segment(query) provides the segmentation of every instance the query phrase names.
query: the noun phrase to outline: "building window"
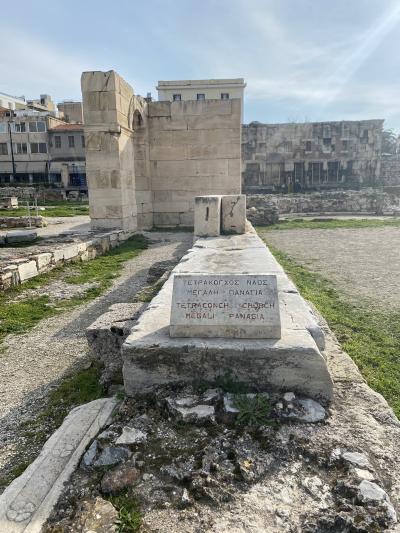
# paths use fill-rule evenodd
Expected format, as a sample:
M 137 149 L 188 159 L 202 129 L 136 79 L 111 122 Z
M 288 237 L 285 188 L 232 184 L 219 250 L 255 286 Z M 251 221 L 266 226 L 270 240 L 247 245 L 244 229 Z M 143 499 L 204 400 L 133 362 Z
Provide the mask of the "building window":
M 173 94 L 173 101 L 181 101 L 181 94 Z
M 0 143 L 0 155 L 7 155 L 8 153 L 8 148 L 7 143 Z
M 81 142 L 83 149 L 85 146 L 85 138 L 83 134 L 81 137 Z
M 291 141 L 287 141 L 283 143 L 283 151 L 286 152 L 291 152 L 292 150 L 292 143 Z
M 26 132 L 26 126 L 25 122 L 20 122 L 22 123 L 15 123 L 14 126 L 14 131 L 17 133 L 22 133 Z
M 61 147 L 61 136 L 55 136 L 54 138 L 55 148 L 60 149 Z
M 30 150 L 32 154 L 45 153 L 47 153 L 47 144 L 45 143 L 30 143 Z
M 221 99 L 224 100 L 228 100 L 229 98 L 229 93 L 221 93 Z
M 203 93 L 197 93 L 197 100 L 205 100 L 205 94 Z
M 331 146 L 331 138 L 329 137 L 325 137 L 327 138 L 323 138 L 323 145 L 328 147 Z
M 339 181 L 340 169 L 340 162 L 336 161 L 328 161 L 328 180 Z
M 361 143 L 366 144 L 368 144 L 368 130 L 366 129 L 364 129 L 362 135 L 360 139 Z
M 344 140 L 342 139 L 341 143 L 342 147 L 342 151 L 348 151 L 349 146 L 349 142 L 348 140 Z
M 7 129 L 7 123 L 5 122 L 0 122 L 0 133 L 6 133 Z
M 306 141 L 306 146 L 305 151 L 307 152 L 311 152 L 312 150 L 312 142 L 310 141 Z
M 74 136 L 68 136 L 68 144 L 69 148 L 74 148 L 75 146 L 75 141 Z
M 39 121 L 41 122 L 29 122 L 29 131 L 32 132 L 45 132 L 46 130 L 45 122 Z
M 16 154 L 27 154 L 27 143 L 15 143 L 15 150 Z

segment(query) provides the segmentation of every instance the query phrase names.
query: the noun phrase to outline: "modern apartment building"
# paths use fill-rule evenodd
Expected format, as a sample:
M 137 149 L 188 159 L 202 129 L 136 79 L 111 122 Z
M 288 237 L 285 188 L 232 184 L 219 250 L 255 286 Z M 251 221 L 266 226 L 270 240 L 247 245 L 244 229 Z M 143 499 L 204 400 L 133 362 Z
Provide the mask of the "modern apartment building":
M 203 100 L 216 99 L 226 99 L 239 98 L 243 101 L 244 88 L 247 86 L 242 77 L 235 79 L 219 79 L 195 80 L 159 81 L 157 87 L 159 101 Z
M 85 159 L 83 129 L 83 124 L 69 124 L 56 117 L 57 111 L 40 111 L 31 108 L 19 109 L 2 108 L 0 110 L 0 186 L 11 184 L 18 185 L 29 184 L 63 186 L 67 188 L 71 186 L 86 189 Z M 39 103 L 33 106 L 43 106 Z
M 49 130 L 50 164 L 50 176 L 57 177 L 57 181 L 61 180 L 61 185 L 67 189 L 71 187 L 82 189 L 86 189 L 85 141 L 83 124 L 60 123 L 52 126 Z

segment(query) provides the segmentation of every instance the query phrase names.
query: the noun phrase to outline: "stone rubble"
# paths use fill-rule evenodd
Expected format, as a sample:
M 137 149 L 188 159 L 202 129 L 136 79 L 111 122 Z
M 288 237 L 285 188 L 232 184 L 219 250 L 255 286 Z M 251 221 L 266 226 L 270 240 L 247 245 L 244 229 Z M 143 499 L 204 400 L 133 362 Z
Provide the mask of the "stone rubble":
M 291 393 L 233 393 L 217 388 L 198 391 L 194 386 L 160 386 L 154 394 L 135 396 L 124 401 L 109 428 L 93 441 L 98 448 L 90 446 L 92 461 L 90 466 L 84 460 L 54 513 L 44 533 L 53 533 L 52 524 L 62 527 L 65 533 L 73 533 L 78 514 L 75 502 L 107 498 L 111 495 L 129 494 L 140 502 L 145 527 L 161 525 L 164 519 L 155 518 L 164 510 L 177 513 L 184 522 L 174 531 L 212 531 L 211 525 L 205 522 L 196 529 L 191 528 L 201 509 L 222 509 L 229 509 L 232 514 L 242 497 L 250 497 L 253 491 L 261 491 L 266 505 L 273 500 L 276 529 L 270 531 L 290 531 L 294 523 L 299 524 L 299 531 L 310 533 L 341 531 L 360 533 L 389 529 L 396 523 L 397 517 L 393 506 L 366 454 L 327 443 L 316 455 L 311 435 L 329 421 L 328 412 L 308 399 Z M 271 404 L 270 417 L 263 425 L 249 425 L 243 418 L 239 405 L 258 405 L 252 401 L 260 397 Z M 298 411 L 298 418 L 286 417 L 289 410 Z M 226 532 L 235 530 L 233 525 L 217 531 Z M 113 468 L 101 473 L 106 463 Z M 118 464 L 110 462 L 115 453 Z M 118 447 L 123 436 L 124 447 Z M 198 414 L 208 412 L 204 419 Z M 257 511 L 252 516 L 257 523 Z
M 107 447 L 103 449 L 98 458 L 93 464 L 98 467 L 101 466 L 108 466 L 116 464 L 121 462 L 130 458 L 132 454 L 128 449 L 120 447 Z
M 145 442 L 147 438 L 147 434 L 139 429 L 124 426 L 121 436 L 116 440 L 116 445 L 129 445 L 141 443 Z

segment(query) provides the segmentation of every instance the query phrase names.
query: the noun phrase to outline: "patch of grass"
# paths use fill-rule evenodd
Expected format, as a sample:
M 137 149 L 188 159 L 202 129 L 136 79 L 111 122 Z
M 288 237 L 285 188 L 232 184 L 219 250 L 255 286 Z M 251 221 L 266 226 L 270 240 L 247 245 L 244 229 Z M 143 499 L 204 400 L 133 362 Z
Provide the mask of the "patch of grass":
M 285 230 L 300 229 L 327 229 L 350 228 L 376 228 L 390 226 L 400 227 L 400 218 L 372 219 L 343 219 L 321 220 L 317 219 L 305 219 L 283 220 L 275 224 L 268 226 L 258 226 L 256 230 L 263 231 Z
M 272 421 L 270 417 L 271 411 L 271 406 L 268 400 L 263 396 L 258 394 L 251 396 L 241 394 L 236 396 L 234 400 L 234 405 L 239 411 L 236 420 L 236 426 L 245 426 L 258 427 L 272 424 Z
M 65 379 L 54 389 L 48 394 L 45 408 L 38 415 L 35 419 L 31 420 L 24 424 L 24 437 L 38 437 L 38 433 L 37 429 L 46 424 L 47 429 L 50 424 L 50 430 L 53 431 L 60 426 L 65 417 L 71 409 L 79 405 L 84 404 L 99 398 L 104 394 L 104 389 L 99 383 L 101 375 L 101 365 L 94 361 L 89 368 L 80 370 Z
M 0 298 L 0 341 L 9 333 L 18 334 L 23 333 L 37 324 L 40 320 L 52 316 L 57 313 L 49 304 L 49 297 L 44 295 L 34 298 L 28 298 L 21 301 L 13 302 L 9 302 L 7 298 Z
M 116 496 L 112 496 L 108 499 L 117 510 L 119 515 L 116 524 L 118 533 L 136 533 L 139 529 L 142 522 L 142 518 L 137 500 L 133 495 L 128 492 Z
M 121 272 L 124 262 L 135 257 L 143 250 L 147 248 L 147 241 L 142 235 L 136 235 L 111 251 L 88 262 L 69 264 L 33 278 L 20 286 L 15 287 L 0 295 L 0 343 L 8 333 L 21 334 L 33 327 L 42 320 L 74 307 L 99 296 L 111 285 L 113 280 Z M 75 284 L 82 284 L 88 282 L 97 282 L 97 286 L 87 289 L 83 295 L 57 301 L 56 305 L 51 304 L 49 296 L 45 295 L 33 297 L 28 297 L 13 301 L 16 295 L 23 294 L 25 290 L 39 288 L 53 281 L 61 278 L 68 283 Z M 65 275 L 66 268 L 69 274 Z
M 135 235 L 117 247 L 102 256 L 98 257 L 91 261 L 81 263 L 77 263 L 74 267 L 74 272 L 66 277 L 65 281 L 72 284 L 80 284 L 90 282 L 98 282 L 101 290 L 108 288 L 111 284 L 113 279 L 118 275 L 122 268 L 124 262 L 137 256 L 143 250 L 147 248 L 147 241 L 145 237 L 141 235 Z
M 146 287 L 137 293 L 135 300 L 137 301 L 144 302 L 151 302 L 151 301 L 158 293 L 164 284 L 166 280 L 164 279 L 160 279 L 153 284 L 147 287 Z
M 56 206 L 52 207 L 48 206 L 43 210 L 38 209 L 38 215 L 46 217 L 70 217 L 80 215 L 89 215 L 89 205 L 80 204 L 78 205 L 66 205 Z M 27 207 L 21 206 L 15 209 L 0 209 L 0 217 L 24 217 L 29 215 Z M 36 210 L 33 206 L 30 210 L 31 217 L 36 216 Z
M 60 385 L 49 393 L 47 403 L 46 409 L 40 414 L 39 419 L 44 420 L 51 420 L 54 427 L 59 427 L 65 417 L 73 407 L 90 402 L 101 397 L 104 393 L 104 388 L 100 385 L 101 369 L 101 365 L 95 362 L 89 368 L 81 370 L 62 381 Z
M 6 486 L 14 479 L 23 473 L 28 466 L 36 457 L 48 438 L 62 423 L 65 417 L 74 407 L 102 397 L 104 393 L 103 387 L 99 383 L 101 375 L 101 366 L 95 361 L 89 368 L 80 370 L 68 377 L 48 394 L 45 407 L 36 417 L 20 425 L 21 445 L 19 457 L 11 470 L 0 478 L 0 486 Z
M 357 305 L 344 300 L 329 280 L 320 275 L 310 271 L 274 247 L 269 246 L 271 251 L 297 286 L 304 298 L 312 302 L 327 321 L 330 327 L 336 335 L 343 348 L 356 363 L 370 387 L 383 395 L 396 413 L 400 418 L 400 311 L 381 311 L 371 307 L 367 302 L 362 301 Z

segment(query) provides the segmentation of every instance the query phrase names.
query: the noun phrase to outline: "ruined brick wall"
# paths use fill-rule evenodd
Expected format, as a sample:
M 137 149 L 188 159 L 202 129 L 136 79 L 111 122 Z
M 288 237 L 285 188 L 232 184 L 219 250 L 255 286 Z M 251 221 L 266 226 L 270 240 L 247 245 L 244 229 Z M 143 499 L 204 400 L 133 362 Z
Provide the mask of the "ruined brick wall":
M 261 194 L 247 196 L 247 217 L 253 224 L 267 224 L 274 220 L 275 215 L 294 214 L 312 214 L 316 215 L 343 214 L 399 215 L 400 215 L 400 195 L 376 189 L 365 188 L 359 191 L 327 191 L 302 194 L 265 195 Z
M 243 126 L 242 132 L 243 188 L 245 192 L 271 191 L 278 190 L 284 183 L 291 189 L 295 181 L 299 182 L 303 190 L 349 186 L 355 184 L 364 186 L 377 184 L 380 174 L 380 163 L 381 141 L 383 121 L 379 120 L 315 123 L 262 124 L 256 122 Z
M 155 226 L 193 226 L 194 197 L 199 195 L 222 194 L 235 194 L 241 192 L 241 101 L 237 99 L 225 100 L 186 101 L 172 102 L 150 102 L 148 108 L 149 132 L 149 151 L 151 182 L 153 194 L 153 213 Z

